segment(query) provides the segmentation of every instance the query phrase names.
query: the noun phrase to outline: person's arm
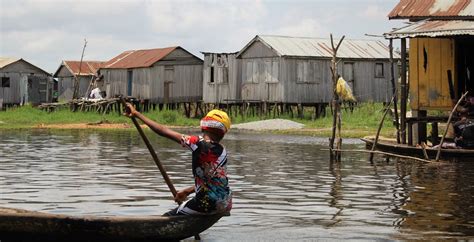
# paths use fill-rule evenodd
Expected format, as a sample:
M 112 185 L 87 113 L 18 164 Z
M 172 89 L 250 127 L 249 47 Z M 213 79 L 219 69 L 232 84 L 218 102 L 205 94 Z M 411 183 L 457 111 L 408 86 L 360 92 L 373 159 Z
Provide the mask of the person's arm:
M 189 195 L 195 192 L 194 187 L 195 186 L 191 186 L 177 192 L 176 197 L 175 195 L 175 200 L 177 203 L 181 203 L 184 202 Z
M 148 118 L 144 115 L 136 110 L 131 103 L 127 103 L 127 108 L 126 113 L 125 115 L 129 117 L 135 117 L 141 120 L 156 133 L 161 136 L 171 139 L 178 143 L 181 143 L 181 140 L 182 134 L 175 131 L 163 125 L 159 124 L 152 120 Z

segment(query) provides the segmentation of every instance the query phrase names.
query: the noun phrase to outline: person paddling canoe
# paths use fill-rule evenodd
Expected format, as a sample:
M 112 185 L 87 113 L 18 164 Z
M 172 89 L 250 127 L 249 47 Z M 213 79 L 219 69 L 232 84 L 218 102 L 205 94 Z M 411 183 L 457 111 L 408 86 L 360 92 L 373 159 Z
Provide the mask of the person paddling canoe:
M 183 215 L 208 215 L 231 212 L 232 204 L 232 197 L 228 182 L 227 171 L 226 167 L 227 163 L 227 154 L 226 150 L 220 143 L 225 134 L 229 131 L 231 125 L 231 121 L 226 113 L 216 109 L 211 111 L 201 120 L 200 124 L 202 132 L 202 136 L 197 136 L 185 135 L 175 131 L 148 118 L 139 112 L 129 103 L 127 103 L 126 116 L 140 119 L 157 134 L 175 141 L 188 148 L 192 151 L 192 168 L 195 186 L 186 188 L 176 192 L 175 201 L 181 204 L 176 208 L 164 214 L 168 216 Z M 197 193 L 194 197 L 184 202 L 191 193 Z

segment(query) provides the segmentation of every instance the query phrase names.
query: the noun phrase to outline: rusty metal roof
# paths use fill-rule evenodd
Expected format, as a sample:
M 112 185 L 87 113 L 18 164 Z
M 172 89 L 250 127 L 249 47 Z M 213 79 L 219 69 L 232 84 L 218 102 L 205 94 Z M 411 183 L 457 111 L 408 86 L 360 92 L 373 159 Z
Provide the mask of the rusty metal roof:
M 455 19 L 459 20 L 474 19 L 474 0 L 401 0 L 395 7 L 388 15 L 389 19 L 406 19 L 417 20 L 429 18 L 434 19 Z
M 275 51 L 280 56 L 303 57 L 317 57 L 332 58 L 332 52 L 331 43 L 330 39 L 320 38 L 294 37 L 282 36 L 258 35 L 251 41 L 239 52 L 239 56 L 249 48 L 254 42 L 259 41 Z M 337 57 L 341 58 L 364 59 L 389 59 L 389 48 L 382 40 L 364 40 L 344 39 L 337 53 Z M 399 56 L 394 52 L 394 58 L 399 58 Z M 336 38 L 334 44 L 336 45 L 339 38 Z
M 155 49 L 133 50 L 129 50 L 122 53 L 108 61 L 100 68 L 115 68 L 122 69 L 146 67 L 150 67 L 151 66 L 169 54 L 177 48 L 181 48 L 176 46 L 176 47 L 159 48 Z
M 422 37 L 436 37 L 449 36 L 474 35 L 474 21 L 450 20 L 435 20 L 431 21 L 427 20 L 422 20 L 409 25 L 384 34 L 385 38 L 399 38 Z
M 80 61 L 63 61 L 63 65 L 74 75 L 87 76 L 91 75 L 95 75 L 95 74 L 100 67 L 106 62 L 102 61 L 82 61 L 82 65 Z

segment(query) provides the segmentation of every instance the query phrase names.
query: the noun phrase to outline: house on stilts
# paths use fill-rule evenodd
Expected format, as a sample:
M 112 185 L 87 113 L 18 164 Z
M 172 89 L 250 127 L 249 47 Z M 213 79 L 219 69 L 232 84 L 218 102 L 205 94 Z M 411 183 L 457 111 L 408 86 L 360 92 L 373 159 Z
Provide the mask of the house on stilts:
M 173 47 L 151 49 L 133 50 L 126 51 L 106 62 L 99 70 L 100 75 L 104 78 L 104 88 L 108 97 L 120 96 L 119 95 L 132 97 L 142 101 L 142 103 L 159 104 L 188 104 L 202 101 L 202 73 L 203 61 L 183 48 L 177 46 Z
M 300 107 L 307 106 L 315 107 L 317 117 L 332 100 L 332 82 L 330 68 L 332 55 L 330 39 L 264 35 L 257 35 L 237 53 L 204 53 L 204 84 L 203 98 L 205 102 L 221 103 L 224 101 L 248 103 L 252 102 L 263 103 L 265 107 L 274 107 L 281 106 L 282 110 L 293 105 Z M 357 40 L 345 39 L 338 52 L 341 63 L 338 67 L 338 72 L 349 84 L 352 88 L 358 101 L 388 102 L 392 95 L 392 87 L 389 72 L 390 68 L 389 47 L 381 40 Z M 394 58 L 398 60 L 399 56 L 395 53 Z M 397 69 L 395 75 L 399 75 Z
M 401 44 L 401 56 L 402 60 L 400 88 L 401 92 L 401 142 L 405 144 L 414 145 L 429 141 L 427 137 L 431 137 L 431 142 L 436 145 L 439 141 L 438 123 L 447 121 L 448 117 L 444 115 L 433 115 L 431 111 L 444 111 L 451 110 L 456 102 L 464 92 L 469 91 L 473 97 L 474 93 L 474 2 L 467 0 L 448 1 L 440 0 L 401 0 L 389 14 L 389 19 L 401 19 L 411 21 L 407 25 L 384 34 L 387 39 L 394 40 L 399 39 Z M 432 133 L 427 135 L 427 123 L 432 125 Z M 408 105 L 411 110 L 412 117 L 406 117 Z M 407 53 L 407 44 L 410 48 Z
M 23 59 L 19 58 L 10 58 L 0 57 L 0 73 L 1 83 L 0 90 L 0 105 L 2 108 L 7 106 L 22 105 L 28 103 L 35 105 L 42 103 L 51 102 L 52 100 L 54 82 L 51 74 Z

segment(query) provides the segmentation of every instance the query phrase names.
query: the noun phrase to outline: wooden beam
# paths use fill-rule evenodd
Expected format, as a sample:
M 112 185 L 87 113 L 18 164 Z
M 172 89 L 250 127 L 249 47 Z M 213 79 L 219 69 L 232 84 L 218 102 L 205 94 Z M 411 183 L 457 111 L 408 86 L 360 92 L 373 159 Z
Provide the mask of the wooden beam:
M 402 144 L 406 144 L 406 123 L 407 101 L 408 94 L 407 79 L 407 73 L 406 52 L 406 39 L 404 38 L 402 39 L 401 40 L 401 81 L 400 85 L 401 91 L 401 98 L 400 96 L 401 108 L 400 121 L 401 125 L 400 130 L 401 128 L 401 142 Z

